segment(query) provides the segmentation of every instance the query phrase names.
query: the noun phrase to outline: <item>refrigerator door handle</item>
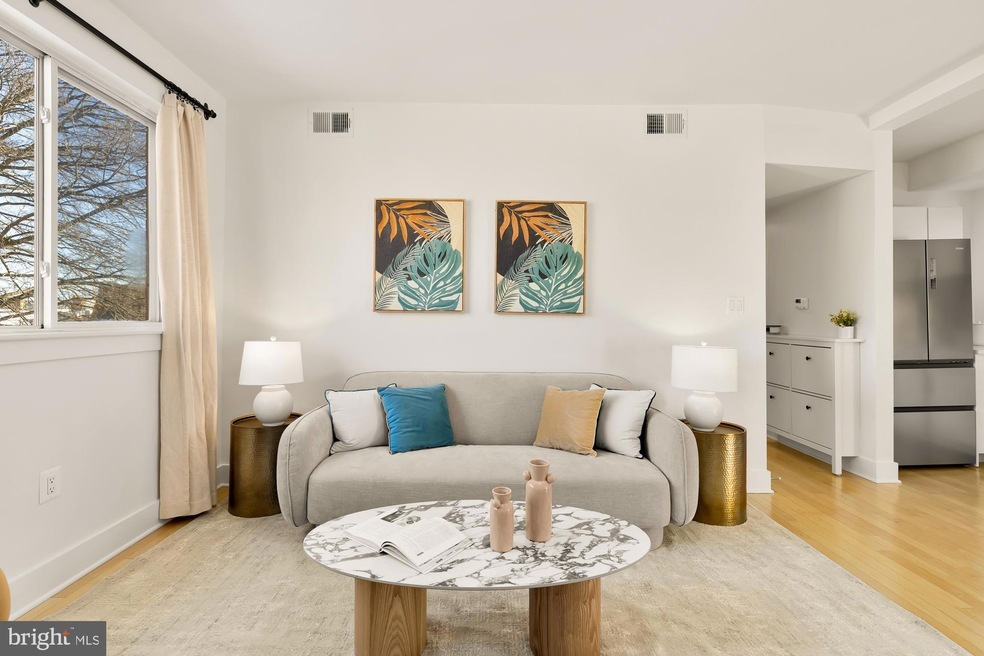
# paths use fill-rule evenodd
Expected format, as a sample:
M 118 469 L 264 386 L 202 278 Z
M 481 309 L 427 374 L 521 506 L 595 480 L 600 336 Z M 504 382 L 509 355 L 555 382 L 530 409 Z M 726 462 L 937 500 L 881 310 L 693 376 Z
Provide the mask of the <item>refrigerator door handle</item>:
M 929 258 L 929 277 L 930 289 L 937 289 L 937 262 L 936 258 Z

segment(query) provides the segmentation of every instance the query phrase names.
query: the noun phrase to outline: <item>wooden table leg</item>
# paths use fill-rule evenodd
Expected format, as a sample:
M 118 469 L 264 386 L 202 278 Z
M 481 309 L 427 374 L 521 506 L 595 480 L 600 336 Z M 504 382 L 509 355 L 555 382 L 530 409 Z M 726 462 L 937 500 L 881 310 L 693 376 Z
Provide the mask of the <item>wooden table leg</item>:
M 597 656 L 600 652 L 601 578 L 596 578 L 585 581 L 540 588 L 529 589 L 529 622 L 530 646 L 535 656 Z
M 421 656 L 426 644 L 426 589 L 393 585 L 355 578 L 355 624 L 354 643 L 356 656 Z

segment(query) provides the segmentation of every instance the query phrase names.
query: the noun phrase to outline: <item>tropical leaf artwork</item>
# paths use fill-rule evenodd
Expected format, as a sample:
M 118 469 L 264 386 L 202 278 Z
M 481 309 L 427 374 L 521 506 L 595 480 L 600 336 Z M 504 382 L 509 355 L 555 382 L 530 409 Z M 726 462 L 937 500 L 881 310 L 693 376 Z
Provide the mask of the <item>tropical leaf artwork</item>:
M 548 313 L 583 314 L 585 306 L 585 268 L 586 202 L 498 201 L 496 216 L 496 269 L 495 312 L 500 313 Z
M 374 311 L 460 311 L 463 306 L 463 286 L 464 200 L 382 199 L 375 202 L 375 230 Z
M 462 255 L 447 242 L 435 239 L 425 243 L 420 247 L 418 256 L 410 263 L 405 276 L 397 285 L 399 302 L 404 310 L 457 310 L 462 292 Z

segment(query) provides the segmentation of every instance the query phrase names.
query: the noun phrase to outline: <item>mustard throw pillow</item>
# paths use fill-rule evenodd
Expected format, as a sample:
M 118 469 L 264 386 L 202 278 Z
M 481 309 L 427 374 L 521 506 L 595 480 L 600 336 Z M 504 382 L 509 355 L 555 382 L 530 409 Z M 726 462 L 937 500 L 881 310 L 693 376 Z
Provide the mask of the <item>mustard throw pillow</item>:
M 605 391 L 601 389 L 584 391 L 565 391 L 549 385 L 546 390 L 540 421 L 534 445 L 542 447 L 566 450 L 583 455 L 596 456 L 594 446 L 597 422 Z

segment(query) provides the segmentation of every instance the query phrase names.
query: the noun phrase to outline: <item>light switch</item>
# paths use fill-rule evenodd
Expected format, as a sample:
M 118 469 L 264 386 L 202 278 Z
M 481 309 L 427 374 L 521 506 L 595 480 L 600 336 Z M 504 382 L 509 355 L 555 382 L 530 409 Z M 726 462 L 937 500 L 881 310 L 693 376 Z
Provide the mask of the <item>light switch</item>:
M 744 314 L 744 297 L 727 297 L 727 314 Z
M 809 298 L 805 297 L 799 297 L 794 300 L 795 305 L 796 309 L 801 310 L 805 310 L 809 309 Z

